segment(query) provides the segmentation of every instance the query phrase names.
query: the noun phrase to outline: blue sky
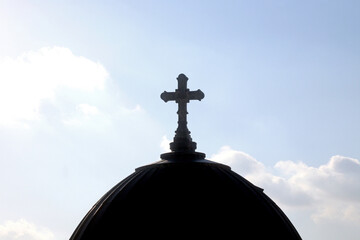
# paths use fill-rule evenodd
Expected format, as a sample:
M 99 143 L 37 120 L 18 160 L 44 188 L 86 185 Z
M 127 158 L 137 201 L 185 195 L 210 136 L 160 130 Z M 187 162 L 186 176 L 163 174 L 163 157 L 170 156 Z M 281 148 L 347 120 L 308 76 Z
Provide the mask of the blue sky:
M 229 164 L 234 170 L 262 188 L 287 214 L 304 239 L 356 239 L 360 232 L 360 174 L 360 95 L 360 3 L 355 1 L 92 1 L 8 1 L 0 0 L 0 144 L 0 238 L 15 239 L 16 234 L 23 234 L 24 239 L 67 239 L 93 204 L 109 189 L 140 166 L 156 161 L 176 130 L 176 104 L 164 103 L 159 96 L 164 90 L 172 91 L 177 87 L 176 78 L 180 72 L 189 76 L 188 87 L 192 90 L 201 89 L 205 94 L 205 100 L 189 104 L 189 126 L 193 140 L 198 143 L 198 150 L 206 153 L 209 159 Z

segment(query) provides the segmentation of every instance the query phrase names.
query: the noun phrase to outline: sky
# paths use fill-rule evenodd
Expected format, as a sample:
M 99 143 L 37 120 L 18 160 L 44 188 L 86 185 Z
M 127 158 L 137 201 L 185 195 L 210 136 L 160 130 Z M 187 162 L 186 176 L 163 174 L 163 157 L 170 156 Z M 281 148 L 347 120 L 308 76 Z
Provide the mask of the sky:
M 161 153 L 166 152 L 176 129 L 176 104 L 172 102 L 165 103 L 159 98 L 162 91 L 173 91 L 177 86 L 176 77 L 181 73 L 187 74 L 190 91 L 200 89 L 206 94 L 201 102 L 193 101 L 188 106 L 188 126 L 200 152 L 206 153 L 208 159 L 227 164 L 235 171 L 259 187 L 279 205 L 305 240 L 357 240 L 360 231 L 360 2 L 348 0 L 262 1 L 203 1 L 197 0 L 153 1 L 84 1 L 0 0 L 0 240 L 53 240 L 68 239 L 86 213 L 101 196 L 138 167 L 157 161 Z

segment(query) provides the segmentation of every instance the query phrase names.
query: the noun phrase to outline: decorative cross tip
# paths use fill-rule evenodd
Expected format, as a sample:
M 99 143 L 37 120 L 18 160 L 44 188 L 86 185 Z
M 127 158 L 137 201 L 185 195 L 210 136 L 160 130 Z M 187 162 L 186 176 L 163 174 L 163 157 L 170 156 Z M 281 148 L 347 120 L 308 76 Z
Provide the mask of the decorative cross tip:
M 171 101 L 175 101 L 178 105 L 178 127 L 175 133 L 174 141 L 170 145 L 171 153 L 167 153 L 160 155 L 164 159 L 175 158 L 180 156 L 183 158 L 196 158 L 205 159 L 205 154 L 195 152 L 196 147 L 196 143 L 192 141 L 190 136 L 190 132 L 187 127 L 187 104 L 191 100 L 197 100 L 201 101 L 205 96 L 203 92 L 199 89 L 196 91 L 191 91 L 187 88 L 187 84 L 188 78 L 184 74 L 180 74 L 177 79 L 178 81 L 178 89 L 175 90 L 175 92 L 170 92 L 164 91 L 160 96 L 162 100 L 166 102 Z

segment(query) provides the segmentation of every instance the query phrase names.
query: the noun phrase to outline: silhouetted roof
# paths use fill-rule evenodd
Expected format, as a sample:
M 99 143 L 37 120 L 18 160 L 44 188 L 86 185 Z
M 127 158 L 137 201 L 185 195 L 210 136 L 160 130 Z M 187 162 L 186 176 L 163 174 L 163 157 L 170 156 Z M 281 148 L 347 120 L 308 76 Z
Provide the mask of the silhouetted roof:
M 84 218 L 72 235 L 71 240 L 88 239 L 115 239 L 121 236 L 130 236 L 134 234 L 145 234 L 150 237 L 167 237 L 172 238 L 176 236 L 209 237 L 219 234 L 223 236 L 247 236 L 247 239 L 301 239 L 293 225 L 282 211 L 268 196 L 264 194 L 262 189 L 254 185 L 233 171 L 228 166 L 203 159 L 182 162 L 163 160 L 153 164 L 141 167 L 114 187 L 99 200 Z
M 187 125 L 187 103 L 191 100 L 202 100 L 205 95 L 201 90 L 191 91 L 187 88 L 188 77 L 181 73 L 178 77 L 178 88 L 173 92 L 163 92 L 160 97 L 165 101 L 175 101 L 178 105 L 178 127 L 173 141 L 170 145 L 171 152 L 162 154 L 159 162 L 138 168 L 135 172 L 123 180 L 101 198 L 84 218 L 72 235 L 71 240 L 110 239 L 117 239 L 124 238 L 135 239 L 145 236 L 150 239 L 163 238 L 173 239 L 198 237 L 202 239 L 217 236 L 234 238 L 291 240 L 301 238 L 296 230 L 283 212 L 262 190 L 231 170 L 229 166 L 206 160 L 204 153 L 195 152 L 196 143 L 192 141 Z

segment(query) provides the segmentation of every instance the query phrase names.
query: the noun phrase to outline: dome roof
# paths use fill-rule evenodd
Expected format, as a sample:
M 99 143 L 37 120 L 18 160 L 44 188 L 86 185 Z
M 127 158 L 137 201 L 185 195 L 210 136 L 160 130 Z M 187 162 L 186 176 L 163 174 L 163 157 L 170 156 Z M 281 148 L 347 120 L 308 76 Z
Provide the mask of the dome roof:
M 191 91 L 187 88 L 187 77 L 181 73 L 178 78 L 178 88 L 173 92 L 163 92 L 160 97 L 165 101 L 175 101 L 178 105 L 178 126 L 174 140 L 170 145 L 171 152 L 162 154 L 159 162 L 141 167 L 114 187 L 99 200 L 83 219 L 72 235 L 71 240 L 111 239 L 126 238 L 134 235 L 158 238 L 201 237 L 201 238 L 219 236 L 232 238 L 238 236 L 254 239 L 272 239 L 283 240 L 301 239 L 296 230 L 283 212 L 262 190 L 231 170 L 229 166 L 206 160 L 204 153 L 195 152 L 196 143 L 192 141 L 187 125 L 187 103 L 191 100 L 202 100 L 205 95 L 201 90 Z
M 213 236 L 217 234 L 232 236 L 251 236 L 251 239 L 301 239 L 296 230 L 281 209 L 264 193 L 262 189 L 254 185 L 233 171 L 228 166 L 203 159 L 183 162 L 163 160 L 153 164 L 141 167 L 114 187 L 101 198 L 87 214 L 77 228 L 70 239 L 113 239 L 117 236 L 122 235 L 145 234 L 150 237 L 171 237 L 170 233 L 180 236 Z

